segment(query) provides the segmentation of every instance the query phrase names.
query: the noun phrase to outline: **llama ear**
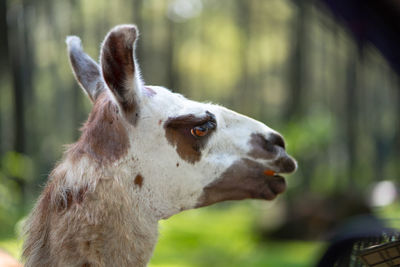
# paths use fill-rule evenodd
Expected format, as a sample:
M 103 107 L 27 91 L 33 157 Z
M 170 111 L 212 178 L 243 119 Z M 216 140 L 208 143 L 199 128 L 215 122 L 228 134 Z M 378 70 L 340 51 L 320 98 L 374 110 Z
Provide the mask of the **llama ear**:
M 76 79 L 80 85 L 88 95 L 92 102 L 94 102 L 101 92 L 105 90 L 104 83 L 101 76 L 99 67 L 97 63 L 88 55 L 83 51 L 80 38 L 76 36 L 68 36 L 66 40 L 69 56 L 71 66 Z
M 135 25 L 120 25 L 112 29 L 107 35 L 103 43 L 101 51 L 100 62 L 103 77 L 105 82 L 115 96 L 126 116 L 135 118 L 138 113 L 138 105 L 140 102 L 142 84 L 137 63 L 135 61 L 135 45 L 138 35 L 138 31 Z

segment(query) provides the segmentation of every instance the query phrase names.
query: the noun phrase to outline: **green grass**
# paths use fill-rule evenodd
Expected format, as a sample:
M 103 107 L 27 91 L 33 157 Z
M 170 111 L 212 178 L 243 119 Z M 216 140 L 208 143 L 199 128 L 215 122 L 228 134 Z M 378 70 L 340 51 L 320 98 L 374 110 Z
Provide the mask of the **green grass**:
M 254 229 L 254 223 L 256 216 L 254 209 L 246 203 L 239 204 L 230 205 L 218 206 L 204 209 L 187 211 L 162 222 L 160 226 L 160 237 L 149 267 L 161 267 L 174 266 L 178 267 L 217 266 L 289 266 L 313 266 L 323 248 L 323 243 L 298 241 L 272 241 L 262 242 Z
M 160 237 L 149 267 L 178 267 L 247 266 L 269 266 L 306 267 L 314 265 L 324 247 L 324 243 L 299 241 L 262 241 L 255 230 L 255 222 L 257 218 L 257 210 L 248 202 L 243 203 L 224 204 L 202 209 L 186 211 L 160 223 Z M 6 237 L 0 240 L 0 248 L 4 249 L 18 259 L 20 255 L 22 244 L 21 240 Z

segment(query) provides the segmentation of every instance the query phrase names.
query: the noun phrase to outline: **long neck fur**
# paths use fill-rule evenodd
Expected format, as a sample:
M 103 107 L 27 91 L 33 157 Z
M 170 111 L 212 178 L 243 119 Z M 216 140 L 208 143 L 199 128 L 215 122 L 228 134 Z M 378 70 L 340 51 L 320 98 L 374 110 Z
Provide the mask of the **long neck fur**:
M 89 167 L 88 160 L 84 158 L 78 163 L 71 164 L 71 160 L 67 159 L 57 166 L 50 176 L 49 181 L 28 220 L 26 227 L 27 238 L 25 242 L 23 255 L 26 259 L 26 266 L 145 266 L 149 260 L 157 240 L 157 219 L 153 218 L 145 202 L 140 204 L 141 198 L 135 198 L 135 192 L 129 192 L 136 189 L 122 178 L 123 174 L 118 171 L 110 171 L 99 166 Z

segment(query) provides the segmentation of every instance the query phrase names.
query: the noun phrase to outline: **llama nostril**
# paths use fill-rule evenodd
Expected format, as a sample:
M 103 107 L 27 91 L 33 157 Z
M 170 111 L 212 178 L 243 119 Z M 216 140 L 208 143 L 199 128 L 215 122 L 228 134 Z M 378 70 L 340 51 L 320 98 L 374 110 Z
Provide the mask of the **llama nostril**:
M 253 133 L 249 142 L 252 148 L 252 150 L 247 154 L 254 158 L 272 159 L 276 159 L 277 156 L 279 156 L 281 151 L 285 149 L 285 144 L 283 138 L 278 134 L 273 133 L 268 135 L 264 135 L 259 133 Z
M 278 134 L 271 134 L 268 139 L 268 141 L 272 144 L 283 148 L 284 150 L 285 148 L 285 144 L 284 140 L 282 136 Z

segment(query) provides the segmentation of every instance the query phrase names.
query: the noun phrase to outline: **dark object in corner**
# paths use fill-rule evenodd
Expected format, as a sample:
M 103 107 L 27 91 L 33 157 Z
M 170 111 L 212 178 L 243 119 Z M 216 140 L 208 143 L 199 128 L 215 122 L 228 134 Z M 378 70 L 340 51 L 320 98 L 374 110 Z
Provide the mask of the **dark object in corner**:
M 339 227 L 331 236 L 330 245 L 318 263 L 317 267 L 331 267 L 365 266 L 360 258 L 366 251 L 366 249 L 372 246 L 386 244 L 392 242 L 396 242 L 400 240 L 400 233 L 392 229 L 385 227 L 384 223 L 373 215 L 361 215 L 348 220 Z M 389 264 L 386 266 L 398 266 Z M 382 267 L 387 265 L 378 265 Z
M 387 267 L 394 266 L 400 266 L 400 241 L 398 238 L 397 241 L 392 241 L 385 243 L 381 245 L 377 245 L 367 248 L 360 252 L 358 256 L 366 266 L 383 266 Z
M 382 54 L 387 60 L 396 72 L 400 75 L 400 44 L 400 2 L 397 0 L 321 0 L 333 14 L 337 18 L 342 21 L 352 34 L 360 48 L 368 43 L 372 43 Z

